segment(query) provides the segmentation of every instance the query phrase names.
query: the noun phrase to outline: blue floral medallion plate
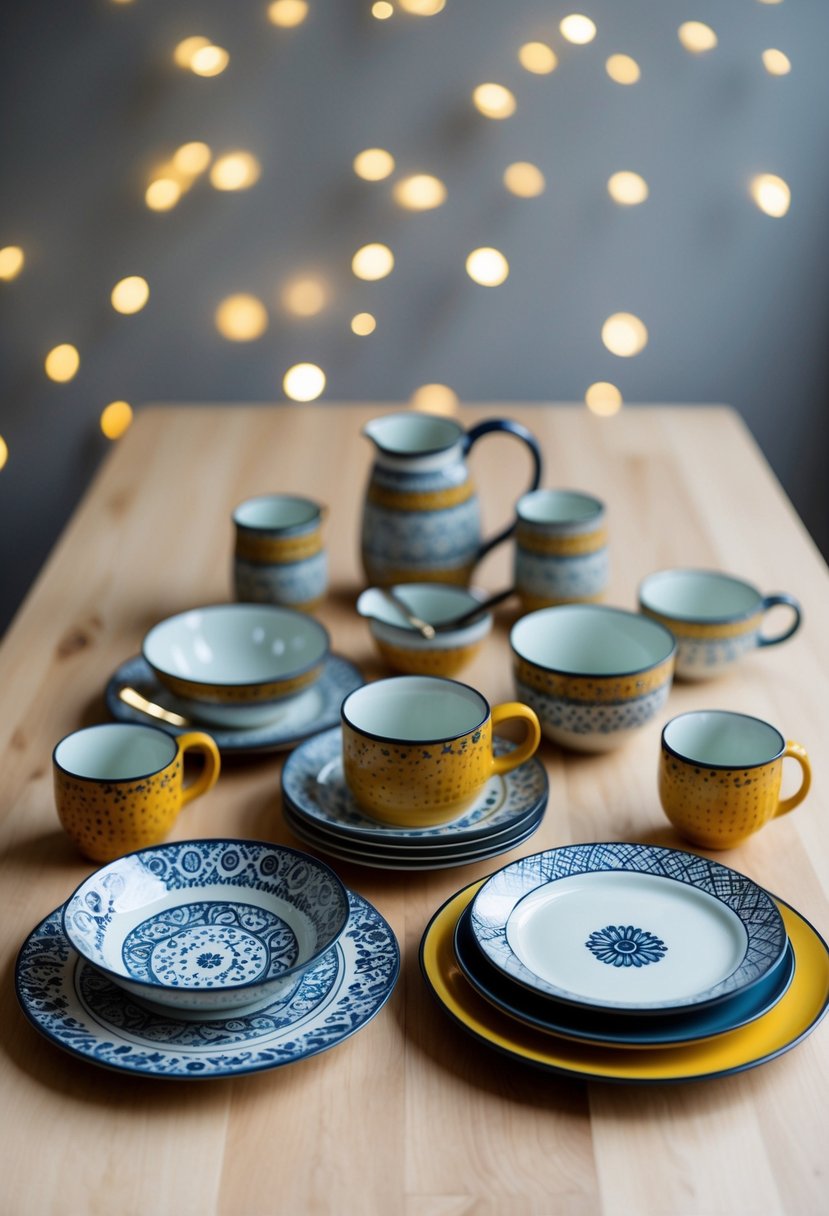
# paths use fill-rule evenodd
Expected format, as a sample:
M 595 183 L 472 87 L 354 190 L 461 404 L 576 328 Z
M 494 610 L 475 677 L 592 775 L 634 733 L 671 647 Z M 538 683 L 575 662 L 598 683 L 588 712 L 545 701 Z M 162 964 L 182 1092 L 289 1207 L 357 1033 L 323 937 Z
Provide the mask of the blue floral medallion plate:
M 222 753 L 250 753 L 286 750 L 306 739 L 339 723 L 341 704 L 346 695 L 365 682 L 356 666 L 341 656 L 329 653 L 320 678 L 306 691 L 281 703 L 272 718 L 256 726 L 229 726 L 195 722 L 187 727 L 174 726 L 125 704 L 117 694 L 122 687 L 134 687 L 146 698 L 165 709 L 181 712 L 174 696 L 158 682 L 142 656 L 135 656 L 118 667 L 109 680 L 105 692 L 106 708 L 112 717 L 122 722 L 153 723 L 174 736 L 197 727 L 211 735 Z
M 472 901 L 470 925 L 478 949 L 499 972 L 517 985 L 567 1004 L 639 1015 L 702 1006 L 726 999 L 760 981 L 783 961 L 788 939 L 779 909 L 768 893 L 742 874 L 705 857 L 675 849 L 621 842 L 572 845 L 546 851 L 511 863 L 490 877 Z
M 272 1069 L 313 1056 L 343 1042 L 377 1014 L 392 993 L 399 971 L 399 948 L 392 930 L 376 909 L 362 897 L 349 891 L 350 917 L 340 938 L 282 999 L 269 1000 L 219 1015 L 190 1013 L 186 1016 L 136 1000 L 76 954 L 62 931 L 62 907 L 48 915 L 24 942 L 17 959 L 15 977 L 17 996 L 25 1015 L 37 1030 L 58 1046 L 80 1058 L 122 1072 L 166 1078 L 202 1079 L 233 1076 Z

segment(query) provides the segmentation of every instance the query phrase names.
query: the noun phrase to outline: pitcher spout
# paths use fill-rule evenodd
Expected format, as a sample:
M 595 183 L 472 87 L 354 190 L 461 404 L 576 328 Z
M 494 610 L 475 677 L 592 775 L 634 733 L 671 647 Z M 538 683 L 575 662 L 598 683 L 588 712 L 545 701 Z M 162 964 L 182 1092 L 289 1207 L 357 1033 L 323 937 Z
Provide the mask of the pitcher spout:
M 460 442 L 464 435 L 463 428 L 456 422 L 447 418 L 412 411 L 380 416 L 370 420 L 364 427 L 362 432 L 374 445 L 379 455 L 395 458 L 420 458 L 447 452 Z

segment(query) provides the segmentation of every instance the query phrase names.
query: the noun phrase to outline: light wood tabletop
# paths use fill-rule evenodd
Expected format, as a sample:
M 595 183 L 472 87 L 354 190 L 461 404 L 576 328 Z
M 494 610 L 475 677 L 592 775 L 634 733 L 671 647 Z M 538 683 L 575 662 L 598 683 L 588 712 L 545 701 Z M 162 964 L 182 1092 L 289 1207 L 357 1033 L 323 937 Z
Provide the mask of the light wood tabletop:
M 320 613 L 337 653 L 347 655 L 370 680 L 383 673 L 354 603 L 361 586 L 358 547 L 360 506 L 372 456 L 360 427 L 383 406 L 171 406 L 145 409 L 106 461 L 9 631 L 0 652 L 0 869 L 3 895 L 0 1078 L 4 1112 L 0 1151 L 0 1209 L 16 1216 L 99 1213 L 152 1214 L 400 1213 L 409 1216 L 572 1213 L 653 1214 L 817 1213 L 826 1210 L 826 1116 L 829 1093 L 829 1025 L 762 1067 L 691 1084 L 638 1086 L 576 1081 L 530 1069 L 475 1042 L 436 1003 L 419 973 L 418 945 L 431 915 L 452 893 L 518 856 L 574 842 L 618 839 L 683 847 L 659 808 L 656 779 L 660 729 L 667 718 L 686 709 L 720 707 L 764 717 L 810 750 L 816 780 L 803 806 L 717 859 L 752 877 L 829 934 L 829 799 L 823 749 L 829 739 L 829 583 L 824 563 L 737 415 L 720 407 L 626 407 L 615 417 L 598 419 L 581 406 L 462 406 L 461 422 L 504 416 L 521 421 L 537 435 L 545 456 L 544 484 L 592 491 L 607 502 L 612 564 L 608 603 L 632 609 L 641 577 L 674 565 L 724 569 L 803 602 L 805 623 L 790 643 L 748 655 L 735 672 L 712 684 L 675 684 L 664 712 L 619 751 L 599 756 L 570 755 L 544 741 L 540 753 L 550 778 L 549 808 L 538 832 L 511 854 L 456 868 L 401 873 L 333 862 L 346 884 L 372 902 L 392 926 L 401 946 L 401 977 L 389 1002 L 367 1026 L 331 1050 L 273 1071 L 199 1083 L 124 1075 L 77 1059 L 40 1037 L 17 1007 L 14 959 L 28 933 L 93 870 L 62 833 L 54 807 L 50 757 L 56 741 L 79 726 L 107 720 L 102 689 L 153 623 L 182 609 L 229 600 L 233 508 L 248 495 L 278 491 L 304 492 L 330 505 L 325 531 L 332 572 L 331 591 Z M 280 777 L 283 754 L 226 759 L 217 787 L 182 811 L 170 839 L 229 835 L 299 845 L 281 814 Z M 507 520 L 530 474 L 526 450 L 513 441 L 488 438 L 471 455 L 489 532 Z M 463 677 L 495 703 L 513 697 L 508 644 L 509 611 L 498 610 L 495 630 Z M 483 561 L 474 581 L 493 592 L 510 580 L 511 548 L 507 543 Z

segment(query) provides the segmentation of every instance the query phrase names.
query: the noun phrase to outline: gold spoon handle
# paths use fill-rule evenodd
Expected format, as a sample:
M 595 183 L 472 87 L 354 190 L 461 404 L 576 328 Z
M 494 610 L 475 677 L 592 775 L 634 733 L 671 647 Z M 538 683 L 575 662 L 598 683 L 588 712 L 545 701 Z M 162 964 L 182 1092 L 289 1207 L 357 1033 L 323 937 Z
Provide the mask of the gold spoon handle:
M 168 710 L 144 697 L 140 692 L 129 686 L 125 686 L 118 689 L 118 698 L 132 708 L 150 716 L 166 722 L 171 725 L 182 727 L 192 725 L 189 719 L 173 711 Z
M 390 588 L 382 588 L 382 593 L 405 617 L 409 624 L 425 638 L 431 640 L 435 635 L 435 627 L 415 615 L 404 601 Z

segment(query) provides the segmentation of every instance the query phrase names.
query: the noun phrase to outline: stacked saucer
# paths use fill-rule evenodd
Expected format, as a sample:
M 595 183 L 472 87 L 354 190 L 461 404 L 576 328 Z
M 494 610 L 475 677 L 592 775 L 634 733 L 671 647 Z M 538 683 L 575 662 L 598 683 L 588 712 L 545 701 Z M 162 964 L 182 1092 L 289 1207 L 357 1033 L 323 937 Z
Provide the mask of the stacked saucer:
M 420 961 L 425 980 L 442 1007 L 475 1038 L 511 1057 L 566 1076 L 637 1083 L 699 1079 L 752 1068 L 792 1047 L 818 1024 L 829 1004 L 829 947 L 803 917 L 741 874 L 709 859 L 678 850 L 624 843 L 571 845 L 519 860 L 453 896 L 432 918 L 421 943 Z
M 335 858 L 375 868 L 410 870 L 444 868 L 498 856 L 527 840 L 538 829 L 547 806 L 548 784 L 545 768 L 535 757 L 507 773 L 491 778 L 471 807 L 459 819 L 431 828 L 397 828 L 366 817 L 355 803 L 343 776 L 341 728 L 332 729 L 303 743 L 287 757 L 282 774 L 283 814 L 298 838 Z M 502 754 L 513 746 L 497 738 L 494 743 L 495 754 Z

